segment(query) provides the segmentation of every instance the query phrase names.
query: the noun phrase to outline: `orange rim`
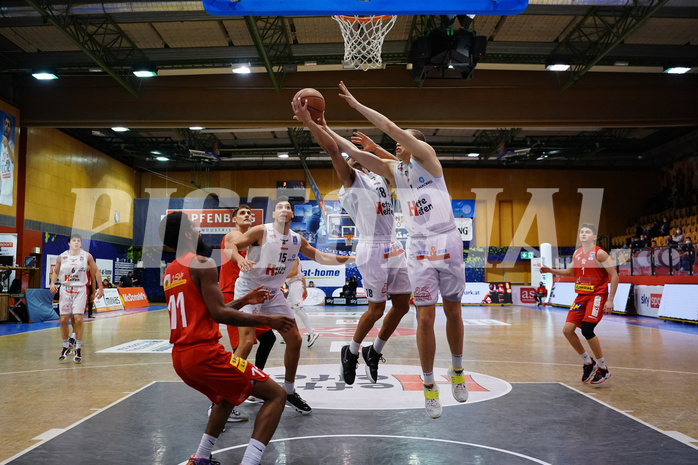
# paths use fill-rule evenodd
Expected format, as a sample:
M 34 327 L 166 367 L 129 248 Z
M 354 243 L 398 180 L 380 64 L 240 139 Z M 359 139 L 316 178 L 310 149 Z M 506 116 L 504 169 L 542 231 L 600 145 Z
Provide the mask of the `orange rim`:
M 354 16 L 338 15 L 334 15 L 333 17 L 340 20 L 353 23 L 353 22 L 366 23 L 371 22 L 384 21 L 388 20 L 393 17 L 393 15 L 371 16 L 365 17 L 367 16 Z

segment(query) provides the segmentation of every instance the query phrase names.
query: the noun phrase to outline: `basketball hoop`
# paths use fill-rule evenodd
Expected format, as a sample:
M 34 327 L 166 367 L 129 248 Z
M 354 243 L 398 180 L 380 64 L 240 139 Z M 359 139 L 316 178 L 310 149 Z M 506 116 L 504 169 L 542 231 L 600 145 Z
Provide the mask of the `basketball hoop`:
M 395 24 L 397 16 L 390 15 L 374 16 L 351 16 L 336 15 L 332 17 L 340 26 L 345 45 L 344 62 L 358 69 L 368 70 L 374 68 L 380 68 L 382 64 L 381 53 L 385 37 Z
M 350 246 L 352 245 L 353 235 L 349 234 L 350 235 L 344 235 L 344 240 L 345 246 Z

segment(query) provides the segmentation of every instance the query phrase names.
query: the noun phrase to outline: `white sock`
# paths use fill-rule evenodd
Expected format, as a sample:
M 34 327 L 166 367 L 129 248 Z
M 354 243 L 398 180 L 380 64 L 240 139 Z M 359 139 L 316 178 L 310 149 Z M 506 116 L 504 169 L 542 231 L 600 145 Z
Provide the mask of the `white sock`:
M 376 337 L 373 343 L 373 347 L 375 351 L 379 354 L 383 354 L 383 349 L 385 345 L 388 342 L 383 340 L 378 337 Z
M 65 340 L 63 340 L 63 346 L 64 348 L 68 348 L 69 346 L 69 340 L 67 339 Z
M 607 369 L 604 358 L 603 357 L 598 359 L 597 358 L 597 363 L 599 367 L 603 369 Z
M 587 352 L 584 352 L 581 356 L 582 359 L 584 364 L 587 365 L 592 363 L 592 359 L 591 358 Z
M 434 373 L 432 372 L 428 373 L 423 373 L 423 384 L 435 384 L 435 382 Z
M 261 461 L 262 456 L 266 446 L 258 440 L 251 438 L 240 465 L 259 465 Z
M 352 340 L 349 345 L 349 349 L 352 354 L 357 355 L 358 355 L 360 347 L 361 347 L 360 343 L 355 342 L 353 339 Z
M 303 306 L 298 306 L 295 310 L 296 315 L 300 317 L 308 333 L 308 334 L 312 334 L 314 332 L 312 326 L 309 321 L 309 319 L 305 311 Z
M 215 445 L 217 438 L 210 435 L 204 433 L 202 437 L 201 441 L 196 453 L 195 452 L 195 457 L 205 458 L 209 458 L 212 450 Z
M 71 336 L 71 338 L 75 339 L 75 332 L 73 332 Z
M 284 381 L 284 388 L 287 394 L 289 395 L 294 393 L 295 387 L 295 383 L 293 382 Z
M 76 349 L 81 349 L 82 343 L 82 342 L 83 341 L 79 340 L 77 341 L 76 342 Z
M 452 366 L 455 371 L 461 371 L 463 370 L 462 359 L 462 354 L 456 355 L 457 354 L 452 354 Z

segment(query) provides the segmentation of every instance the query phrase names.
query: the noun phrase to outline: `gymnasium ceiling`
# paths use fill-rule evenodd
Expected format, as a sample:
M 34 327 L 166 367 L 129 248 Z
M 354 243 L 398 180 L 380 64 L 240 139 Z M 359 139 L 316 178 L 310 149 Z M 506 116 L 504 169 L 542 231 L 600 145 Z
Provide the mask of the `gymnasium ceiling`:
M 698 154 L 698 2 L 690 0 L 530 0 L 525 13 L 515 16 L 476 16 L 470 28 L 487 39 L 487 49 L 470 81 L 448 72 L 415 82 L 408 69 L 410 46 L 416 38 L 446 26 L 448 18 L 433 16 L 399 16 L 383 47 L 383 68 L 366 72 L 343 67 L 344 44 L 338 26 L 330 17 L 212 17 L 204 11 L 201 1 L 53 2 L 3 0 L 0 5 L 0 96 L 19 107 L 23 127 L 56 127 L 138 170 L 300 168 L 300 156 L 311 166 L 328 166 L 326 156 L 291 118 L 290 97 L 301 87 L 317 87 L 328 100 L 328 122 L 346 137 L 359 129 L 390 149 L 391 143 L 336 96 L 337 82 L 344 79 L 361 101 L 385 113 L 402 126 L 422 129 L 446 166 L 521 167 L 656 167 L 677 158 Z M 142 63 L 157 68 L 157 78 L 135 79 L 130 72 Z M 570 71 L 555 73 L 544 68 L 555 57 L 571 62 Z M 40 83 L 29 76 L 38 69 L 51 69 L 60 79 Z M 693 66 L 689 74 L 678 76 L 662 74 L 667 65 Z M 231 67 L 248 62 L 254 71 L 248 75 L 231 74 Z M 114 133 L 111 126 L 128 126 L 129 132 Z M 156 161 L 157 152 L 171 160 Z

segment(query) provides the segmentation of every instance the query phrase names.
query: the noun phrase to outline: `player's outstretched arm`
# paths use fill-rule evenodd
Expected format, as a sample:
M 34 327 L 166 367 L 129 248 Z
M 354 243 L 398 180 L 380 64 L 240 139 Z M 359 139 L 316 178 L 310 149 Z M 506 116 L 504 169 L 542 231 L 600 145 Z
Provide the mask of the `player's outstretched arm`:
M 306 239 L 301 237 L 301 241 L 300 252 L 308 258 L 320 264 L 334 266 L 344 265 L 355 262 L 355 256 L 343 256 L 322 252 L 316 249 L 309 244 Z
M 340 88 L 343 92 L 338 95 L 343 98 L 348 102 L 350 106 L 358 111 L 375 126 L 411 152 L 411 155 L 431 174 L 436 177 L 441 176 L 443 171 L 434 149 L 427 143 L 416 138 L 409 132 L 402 129 L 385 116 L 361 103 L 350 93 L 344 83 L 340 81 Z
M 223 295 L 217 283 L 217 268 L 215 262 L 209 258 L 198 256 L 190 263 L 190 274 L 195 285 L 199 288 L 206 307 L 214 321 L 228 325 L 253 327 L 264 325 L 283 331 L 290 329 L 295 323 L 292 319 L 286 317 L 276 318 L 260 315 L 254 315 L 243 313 L 237 310 L 245 305 L 261 303 L 268 299 L 269 293 L 260 286 L 241 298 L 235 300 L 229 305 L 225 305 Z
M 369 137 L 360 131 L 355 131 L 351 137 L 351 142 L 360 146 L 361 144 L 362 150 L 374 153 L 381 159 L 385 159 L 398 161 L 397 157 L 392 154 L 376 143 Z
M 574 276 L 574 270 L 571 264 L 567 269 L 554 269 L 549 267 L 545 265 L 540 265 L 540 273 L 549 273 L 553 274 L 557 276 Z
M 231 245 L 234 240 L 243 234 L 240 230 L 235 229 L 235 230 L 228 232 L 225 236 L 225 247 L 222 251 L 229 260 L 234 260 L 231 254 L 232 253 L 231 249 Z
M 337 134 L 330 128 L 325 126 L 325 130 L 335 139 L 341 151 L 345 153 L 365 167 L 369 170 L 393 182 L 392 166 L 398 160 L 394 158 L 384 159 L 365 150 L 359 150 L 356 146 Z
M 355 172 L 346 162 L 342 156 L 336 140 L 326 128 L 326 123 L 323 116 L 323 127 L 319 126 L 312 118 L 307 108 L 307 103 L 304 104 L 299 98 L 292 101 L 292 108 L 294 112 L 294 118 L 303 123 L 310 131 L 317 142 L 330 157 L 334 168 L 337 173 L 340 180 L 345 188 L 349 188 L 353 184 L 355 177 Z
M 264 240 L 265 229 L 264 225 L 259 225 L 251 228 L 243 234 L 233 239 L 229 245 L 230 256 L 237 262 L 241 271 L 247 271 L 251 270 L 255 263 L 255 262 L 244 257 L 238 253 L 240 249 L 245 249 L 251 245 L 256 244 L 262 244 Z

